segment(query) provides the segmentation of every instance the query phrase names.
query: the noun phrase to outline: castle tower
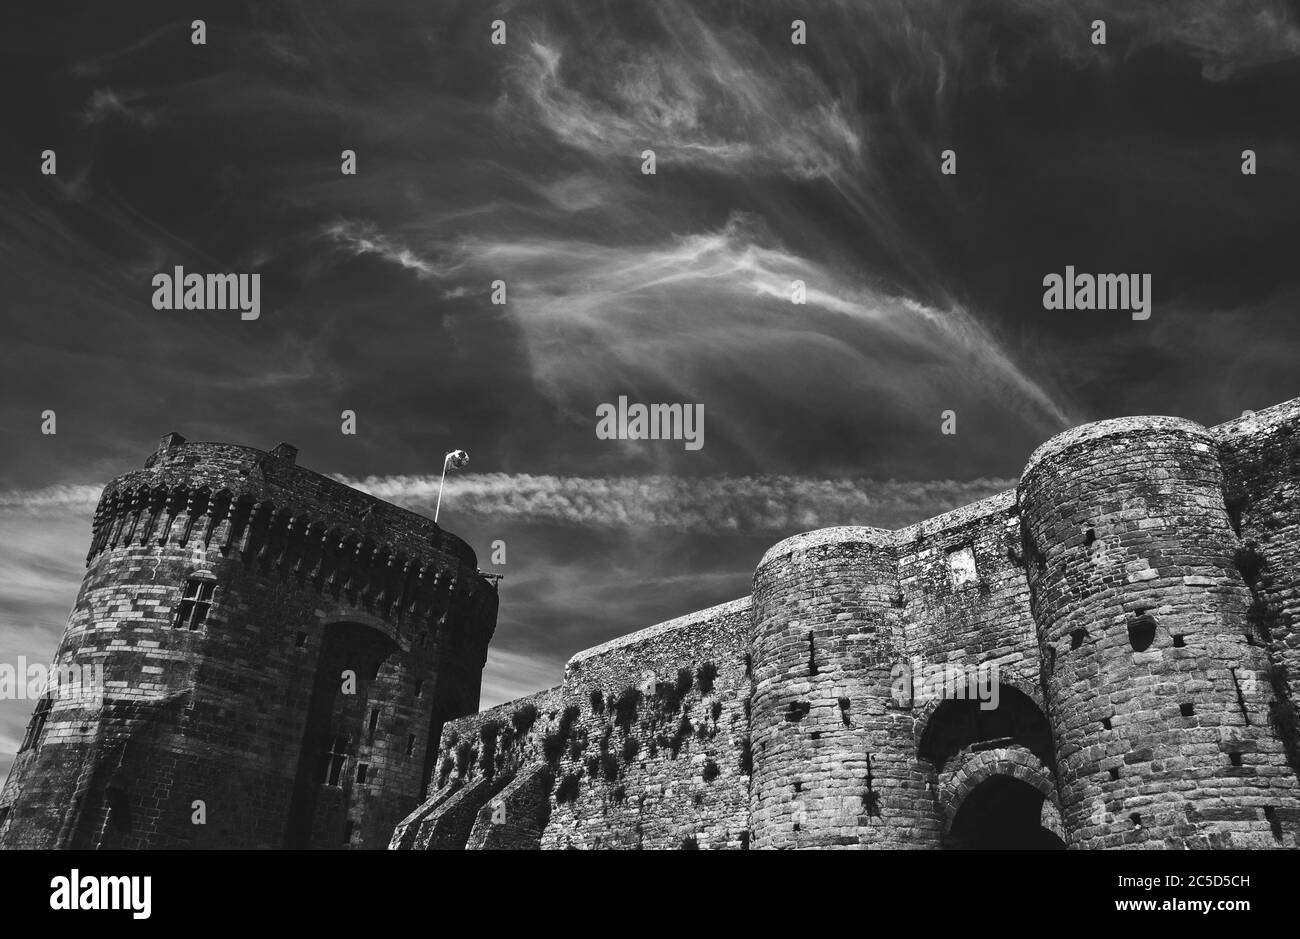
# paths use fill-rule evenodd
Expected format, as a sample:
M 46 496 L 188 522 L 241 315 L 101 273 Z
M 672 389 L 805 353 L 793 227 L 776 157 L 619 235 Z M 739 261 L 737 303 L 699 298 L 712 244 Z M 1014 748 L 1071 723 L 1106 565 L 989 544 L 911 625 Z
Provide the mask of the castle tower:
M 384 848 L 397 822 L 418 804 L 430 775 L 443 721 L 475 711 L 487 646 L 495 625 L 498 596 L 467 545 L 428 520 L 295 465 L 296 449 L 283 443 L 270 452 L 223 444 L 191 443 L 171 433 L 144 466 L 109 483 L 96 510 L 86 573 L 54 664 L 102 667 L 103 685 L 91 693 L 49 695 L 39 703 L 0 799 L 0 846 L 35 848 Z
M 767 551 L 754 577 L 752 660 L 754 687 L 751 720 L 754 772 L 751 787 L 751 824 L 754 848 L 906 846 L 912 828 L 907 803 L 921 794 L 905 785 L 911 774 L 912 717 L 894 701 L 891 673 L 904 658 L 893 535 L 883 530 L 849 527 L 820 530 L 788 538 Z
M 1038 631 L 1048 709 L 1054 732 L 1067 843 L 1078 849 L 1149 844 L 1171 848 L 1276 847 L 1284 843 L 1280 819 L 1294 817 L 1296 780 L 1269 719 L 1272 696 L 1266 651 L 1250 637 L 1246 617 L 1251 598 L 1233 559 L 1239 541 L 1230 526 L 1216 444 L 1205 429 L 1189 421 L 1156 417 L 1106 421 L 1071 430 L 1044 444 L 1029 460 L 1019 490 L 1032 608 Z

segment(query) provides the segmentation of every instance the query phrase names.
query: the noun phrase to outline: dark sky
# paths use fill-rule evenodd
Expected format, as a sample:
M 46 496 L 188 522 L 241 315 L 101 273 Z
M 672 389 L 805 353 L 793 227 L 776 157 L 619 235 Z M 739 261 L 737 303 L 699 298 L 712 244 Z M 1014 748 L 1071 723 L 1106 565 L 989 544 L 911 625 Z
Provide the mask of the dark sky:
M 1012 485 L 1032 448 L 1076 423 L 1127 414 L 1173 414 L 1212 424 L 1299 394 L 1300 21 L 1293 5 L 1269 0 L 1159 2 L 1048 0 L 801 2 L 233 2 L 212 3 L 25 4 L 8 14 L 0 45 L 0 318 L 0 657 L 49 657 L 77 592 L 93 501 L 108 478 L 139 466 L 164 432 L 252 445 L 297 444 L 302 464 L 428 511 L 445 450 L 466 448 L 472 464 L 450 484 L 441 521 L 472 544 L 487 569 L 493 540 L 507 542 L 500 623 L 485 679 L 484 705 L 557 682 L 570 654 L 624 632 L 744 594 L 762 550 L 786 534 L 837 523 L 897 527 Z M 152 275 L 175 267 L 261 274 L 262 315 L 152 309 Z M 706 446 L 596 439 L 595 407 L 624 393 L 634 401 L 703 403 Z M 1086 272 L 1151 274 L 1152 318 L 1138 323 L 1125 311 L 1045 311 L 1042 278 L 1069 265 Z M 0 702 L 0 771 L 19 740 L 31 702 Z M 58 176 L 40 175 L 40 152 L 57 151 Z M 357 151 L 358 175 L 339 173 L 342 149 Z M 958 174 L 940 175 L 940 151 L 956 150 Z M 341 410 L 357 411 L 358 435 L 340 434 Z M 1257 151 L 1258 175 L 1241 175 L 1241 150 Z M 206 19 L 207 45 L 190 44 L 192 18 Z M 792 18 L 807 21 L 807 45 L 790 44 Z M 957 412 L 957 435 L 939 434 L 943 410 Z M 793 279 L 807 282 L 807 304 L 788 302 Z M 507 281 L 508 304 L 488 302 L 495 279 Z M 1091 44 L 1092 20 L 1107 21 L 1107 45 Z M 39 433 L 43 410 L 57 412 L 57 435 Z M 507 22 L 506 45 L 489 43 L 495 18 Z M 640 173 L 645 148 L 656 151 L 657 174 Z

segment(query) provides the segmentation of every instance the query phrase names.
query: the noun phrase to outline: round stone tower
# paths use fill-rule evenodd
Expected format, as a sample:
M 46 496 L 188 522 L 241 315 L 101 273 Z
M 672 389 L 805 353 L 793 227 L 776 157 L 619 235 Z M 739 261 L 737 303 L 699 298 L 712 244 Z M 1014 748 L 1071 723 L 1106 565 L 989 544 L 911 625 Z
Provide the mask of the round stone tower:
M 1274 847 L 1280 844 L 1276 808 L 1293 805 L 1295 778 L 1268 720 L 1271 696 L 1265 651 L 1252 639 L 1246 615 L 1251 598 L 1233 561 L 1239 543 L 1229 524 L 1216 448 L 1205 428 L 1184 420 L 1155 417 L 1106 421 L 1067 431 L 1038 448 L 1025 469 L 1019 491 L 1032 608 L 1038 630 L 1049 715 L 1054 732 L 1067 843 L 1074 848 L 1106 848 L 1148 843 L 1171 848 Z
M 44 848 L 385 847 L 397 822 L 418 804 L 430 774 L 443 721 L 477 709 L 481 671 L 496 617 L 497 595 L 469 547 L 428 520 L 295 465 L 296 449 L 283 443 L 270 452 L 226 444 L 192 443 L 172 433 L 144 466 L 109 483 L 96 510 L 85 578 L 53 662 L 93 678 L 70 694 L 64 686 L 41 699 L 0 800 L 0 846 Z
M 754 574 L 752 656 L 754 687 L 751 722 L 754 769 L 751 792 L 751 825 L 755 848 L 904 847 L 911 830 L 907 803 L 921 795 L 905 786 L 911 775 L 911 715 L 900 708 L 911 700 L 896 700 L 895 667 L 904 660 L 892 533 L 869 528 L 847 527 L 808 532 L 782 541 L 766 553 Z

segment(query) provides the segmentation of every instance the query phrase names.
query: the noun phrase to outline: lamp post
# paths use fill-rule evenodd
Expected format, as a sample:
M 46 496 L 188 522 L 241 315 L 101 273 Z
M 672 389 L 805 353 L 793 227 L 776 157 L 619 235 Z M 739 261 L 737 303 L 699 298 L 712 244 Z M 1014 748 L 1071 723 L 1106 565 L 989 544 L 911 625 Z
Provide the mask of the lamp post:
M 445 454 L 440 483 L 434 521 L 437 522 L 439 513 L 443 489 L 448 468 L 459 469 L 467 465 L 469 458 L 467 453 L 462 450 L 454 450 Z

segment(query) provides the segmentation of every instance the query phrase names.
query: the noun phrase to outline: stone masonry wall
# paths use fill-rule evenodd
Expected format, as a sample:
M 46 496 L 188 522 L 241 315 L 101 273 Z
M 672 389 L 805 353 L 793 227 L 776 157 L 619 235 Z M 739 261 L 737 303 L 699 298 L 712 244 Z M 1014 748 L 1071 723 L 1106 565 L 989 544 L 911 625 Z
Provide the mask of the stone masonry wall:
M 493 797 L 546 763 L 546 741 L 560 733 L 561 726 L 572 721 L 563 712 L 566 702 L 559 686 L 449 722 L 443 728 L 435 762 L 435 770 L 422 804 L 398 824 L 389 844 L 392 848 L 466 847 L 480 810 L 487 806 L 491 823 Z M 533 830 L 544 826 L 549 806 L 530 798 L 531 790 L 505 792 L 507 804 L 503 819 L 497 811 L 497 823 L 504 828 L 494 836 L 508 842 L 515 839 L 525 843 Z M 478 795 L 469 799 L 469 810 L 462 805 L 467 799 L 458 792 L 474 788 Z M 488 835 L 481 833 L 478 842 L 488 841 Z M 549 803 L 549 786 L 544 794 Z
M 661 624 L 574 656 L 567 665 L 563 689 L 565 700 L 579 710 L 566 736 L 552 741 L 556 779 L 551 818 L 542 841 L 544 848 L 743 848 L 748 846 L 750 676 L 748 650 L 749 601 L 748 597 Z
M 936 827 L 933 802 L 914 768 L 913 720 L 894 695 L 894 666 L 903 660 L 905 645 L 893 533 L 867 528 L 835 528 L 788 538 L 767 552 L 755 573 L 753 632 L 754 677 L 753 734 L 756 768 L 752 806 L 756 848 L 913 847 L 919 844 L 918 831 Z
M 1224 503 L 1222 474 L 1214 441 L 1199 425 L 1169 417 L 1101 422 L 1059 436 L 1034 453 L 1019 487 L 1034 611 L 1044 652 L 1049 714 L 1056 735 L 1064 818 L 1072 846 L 1275 847 L 1283 841 L 1275 817 L 1279 806 L 1292 807 L 1296 780 L 1268 720 L 1272 697 L 1264 649 L 1246 639 L 1250 594 L 1233 560 L 1237 543 Z
M 936 795 L 933 813 L 915 818 L 916 839 L 928 847 L 939 847 L 953 818 L 942 795 L 944 782 L 971 754 L 969 747 L 982 744 L 993 732 L 1032 748 L 1045 768 L 1055 762 L 1050 733 L 1042 713 L 1041 658 L 1021 552 L 1019 508 L 1012 490 L 897 532 L 900 599 L 906 624 L 905 657 L 912 686 L 911 713 L 915 719 L 911 783 Z M 954 707 L 961 701 L 945 701 L 945 696 L 964 693 L 972 700 L 970 680 L 999 684 L 998 711 L 986 713 Z M 1033 703 L 1014 708 L 1011 688 Z M 961 566 L 967 551 L 971 567 Z

